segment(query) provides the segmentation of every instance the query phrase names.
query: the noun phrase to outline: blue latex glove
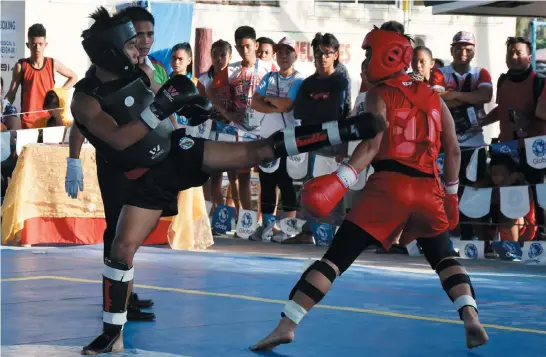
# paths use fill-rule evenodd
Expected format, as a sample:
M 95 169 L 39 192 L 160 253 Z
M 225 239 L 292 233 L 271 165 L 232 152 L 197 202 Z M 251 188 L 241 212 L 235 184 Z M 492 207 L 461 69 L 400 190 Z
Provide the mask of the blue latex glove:
M 76 199 L 78 195 L 78 189 L 83 192 L 84 188 L 83 179 L 83 173 L 80 159 L 67 158 L 67 169 L 65 179 L 65 191 L 71 198 Z

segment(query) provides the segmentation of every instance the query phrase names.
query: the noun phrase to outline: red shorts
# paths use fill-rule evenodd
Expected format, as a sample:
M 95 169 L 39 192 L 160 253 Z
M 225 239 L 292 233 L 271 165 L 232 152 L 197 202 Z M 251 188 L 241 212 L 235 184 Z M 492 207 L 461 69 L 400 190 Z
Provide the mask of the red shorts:
M 400 244 L 406 244 L 417 238 L 435 237 L 448 230 L 448 222 L 444 207 L 444 193 L 437 179 L 433 178 L 413 177 L 394 172 L 378 172 L 371 175 L 359 199 L 350 211 L 346 218 L 370 234 L 388 250 L 392 246 L 392 241 L 403 233 Z

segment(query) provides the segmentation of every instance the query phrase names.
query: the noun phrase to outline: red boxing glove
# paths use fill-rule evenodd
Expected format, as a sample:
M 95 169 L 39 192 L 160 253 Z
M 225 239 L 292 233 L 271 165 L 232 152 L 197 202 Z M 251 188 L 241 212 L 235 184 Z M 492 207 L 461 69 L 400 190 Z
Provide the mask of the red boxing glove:
M 445 193 L 444 202 L 444 208 L 448 219 L 449 225 L 449 230 L 454 230 L 457 226 L 459 222 L 459 213 L 458 192 L 458 188 L 459 180 L 445 184 L 444 189 Z
M 336 206 L 344 196 L 349 187 L 355 183 L 358 179 L 358 174 L 354 168 L 348 164 L 342 163 L 335 173 L 314 178 L 310 180 L 304 185 L 301 196 L 301 201 L 305 208 L 315 217 L 323 217 L 328 215 Z

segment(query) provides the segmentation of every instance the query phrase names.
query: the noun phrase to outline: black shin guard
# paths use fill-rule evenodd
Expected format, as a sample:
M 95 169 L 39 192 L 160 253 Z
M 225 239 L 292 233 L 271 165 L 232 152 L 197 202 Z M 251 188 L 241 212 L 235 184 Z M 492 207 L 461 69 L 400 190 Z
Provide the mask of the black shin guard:
M 467 274 L 462 274 L 461 273 L 452 275 L 446 279 L 442 282 L 442 286 L 448 296 L 455 305 L 462 321 L 462 314 L 461 309 L 466 306 L 472 306 L 477 312 L 478 310 L 477 305 L 475 299 L 475 294 L 470 278 Z M 471 292 L 471 296 L 465 295 L 460 296 L 455 299 L 449 295 L 449 291 L 454 287 L 461 284 L 468 284 L 470 288 Z M 444 270 L 451 267 L 456 266 L 463 267 L 456 259 L 452 258 L 448 258 L 443 260 L 437 265 L 435 270 L 438 275 Z
M 316 261 L 304 271 L 300 279 L 289 294 L 289 300 L 280 316 L 287 317 L 295 323 L 298 324 L 305 315 L 307 311 L 292 300 L 296 292 L 299 291 L 313 300 L 317 304 L 322 300 L 325 294 L 312 284 L 305 279 L 311 270 L 315 270 L 324 275 L 332 284 L 337 276 L 336 271 L 328 264 L 322 261 Z
M 105 332 L 119 333 L 122 329 L 127 319 L 126 301 L 130 283 L 133 279 L 134 273 L 134 268 L 129 268 L 128 265 L 122 262 L 114 262 L 106 259 L 103 275 L 103 319 Z
M 321 124 L 299 126 L 282 130 L 273 134 L 272 138 L 274 145 L 274 152 L 277 157 L 293 156 L 299 154 L 319 149 L 328 146 L 334 146 L 346 141 L 371 139 L 384 130 L 386 126 L 385 121 L 381 118 L 369 113 L 365 113 L 348 118 L 345 120 L 328 122 Z

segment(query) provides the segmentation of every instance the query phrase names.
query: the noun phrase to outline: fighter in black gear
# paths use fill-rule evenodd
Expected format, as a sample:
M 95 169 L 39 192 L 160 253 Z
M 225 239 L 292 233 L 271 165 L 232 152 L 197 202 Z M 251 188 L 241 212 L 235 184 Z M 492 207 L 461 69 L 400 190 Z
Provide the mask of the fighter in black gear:
M 118 15 L 111 15 L 101 6 L 91 17 L 95 20 L 94 24 L 82 34 L 84 48 L 96 68 L 94 76 L 82 79 L 76 86 L 71 107 L 74 123 L 105 160 L 117 166 L 135 180 L 122 209 L 110 255 L 105 261 L 103 276 L 103 333 L 82 350 L 82 354 L 92 355 L 107 352 L 119 352 L 123 350 L 122 328 L 127 320 L 127 299 L 130 293 L 134 274 L 133 259 L 135 252 L 156 226 L 159 219 L 177 198 L 179 191 L 203 185 L 211 173 L 244 169 L 269 162 L 275 159 L 351 140 L 370 139 L 385 129 L 384 121 L 368 113 L 345 121 L 289 129 L 279 132 L 264 140 L 242 143 L 208 141 L 186 135 L 185 129 L 174 130 L 168 118 L 173 112 L 188 118 L 191 125 L 197 125 L 208 119 L 212 108 L 209 101 L 199 95 L 191 80 L 184 76 L 174 76 L 165 83 L 154 96 L 151 90 L 149 77 L 136 66 L 138 55 L 135 45 L 136 32 L 130 20 L 122 18 Z

